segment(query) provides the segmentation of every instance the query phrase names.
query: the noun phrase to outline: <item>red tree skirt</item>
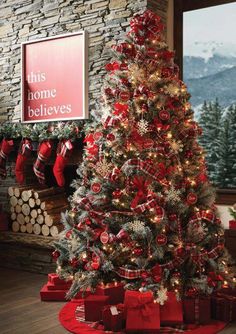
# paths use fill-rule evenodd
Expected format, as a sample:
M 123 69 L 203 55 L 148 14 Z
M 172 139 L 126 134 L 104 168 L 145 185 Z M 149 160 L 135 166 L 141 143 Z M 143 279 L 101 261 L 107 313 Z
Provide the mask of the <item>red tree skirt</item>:
M 77 301 L 72 301 L 67 303 L 61 310 L 59 314 L 59 320 L 63 327 L 70 332 L 76 334 L 85 334 L 89 333 L 98 334 L 104 334 L 109 332 L 103 330 L 103 326 L 97 323 L 87 323 L 83 322 L 84 317 L 83 304 L 83 300 Z M 226 323 L 218 321 L 213 320 L 210 324 L 202 326 L 191 328 L 190 327 L 186 330 L 175 329 L 173 328 L 161 327 L 160 334 L 168 333 L 173 334 L 215 334 L 222 330 L 226 325 Z M 123 332 L 119 334 L 124 334 Z

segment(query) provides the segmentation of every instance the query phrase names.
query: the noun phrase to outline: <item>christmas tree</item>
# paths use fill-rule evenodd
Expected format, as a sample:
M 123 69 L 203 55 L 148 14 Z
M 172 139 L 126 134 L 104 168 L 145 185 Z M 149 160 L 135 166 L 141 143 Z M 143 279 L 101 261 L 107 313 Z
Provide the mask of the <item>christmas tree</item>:
M 199 139 L 200 143 L 206 151 L 207 153 L 206 159 L 207 163 L 207 169 L 210 176 L 211 181 L 217 186 L 219 182 L 219 175 L 218 168 L 219 162 L 222 158 L 220 154 L 221 149 L 222 145 L 223 113 L 223 109 L 220 105 L 217 99 L 214 102 L 204 103 L 201 109 L 200 117 L 199 119 L 199 123 L 202 128 L 204 133 Z
M 105 67 L 108 73 L 104 79 L 104 87 L 101 102 L 95 114 L 94 122 L 89 124 L 85 139 L 85 147 L 83 161 L 78 170 L 78 179 L 74 181 L 75 191 L 71 199 L 71 210 L 62 215 L 65 229 L 56 245 L 53 256 L 57 263 L 57 271 L 62 278 L 74 280 L 68 296 L 73 296 L 79 291 L 89 288 L 94 289 L 101 284 L 122 281 L 126 284 L 126 288 L 141 291 L 152 290 L 157 300 L 163 302 L 166 297 L 166 291 L 175 291 L 178 296 L 212 292 L 214 288 L 230 282 L 231 276 L 228 272 L 227 263 L 227 253 L 224 248 L 224 232 L 214 206 L 214 193 L 209 183 L 202 149 L 196 140 L 202 131 L 194 120 L 185 84 L 178 77 L 178 70 L 173 61 L 174 53 L 169 51 L 163 39 L 163 27 L 158 16 L 148 10 L 143 13 L 135 15 L 130 22 L 130 30 L 125 41 L 113 47 L 114 59 Z

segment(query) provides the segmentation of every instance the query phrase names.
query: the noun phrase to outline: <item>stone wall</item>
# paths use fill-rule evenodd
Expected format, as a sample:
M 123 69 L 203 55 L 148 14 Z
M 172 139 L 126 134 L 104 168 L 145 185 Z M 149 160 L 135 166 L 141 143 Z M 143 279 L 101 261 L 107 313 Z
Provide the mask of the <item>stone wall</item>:
M 149 8 L 158 13 L 166 23 L 168 0 L 0 0 L 0 6 L 0 118 L 0 122 L 9 119 L 15 121 L 20 120 L 20 105 L 21 97 L 20 92 L 21 76 L 21 42 L 82 30 L 87 30 L 89 37 L 89 99 L 90 107 L 92 107 L 99 96 L 102 83 L 102 78 L 104 74 L 104 66 L 109 60 L 110 56 L 108 51 L 114 40 L 121 40 L 129 25 L 129 21 L 133 14 L 145 8 Z M 14 171 L 11 177 L 8 176 L 7 181 L 0 181 L 0 200 L 6 208 L 7 202 L 6 190 L 8 186 L 14 184 Z M 8 170 L 14 170 L 14 164 L 8 164 Z
M 129 20 L 135 12 L 148 7 L 154 10 L 166 20 L 166 16 L 168 0 L 69 0 L 2 0 L 0 6 L 0 70 L 1 74 L 0 97 L 0 122 L 6 119 L 19 120 L 20 116 L 20 98 L 21 42 L 29 40 L 36 39 L 82 30 L 87 30 L 89 34 L 89 94 L 90 107 L 94 104 L 95 100 L 99 95 L 102 82 L 104 64 L 109 60 L 109 56 L 107 52 L 114 39 L 121 39 L 129 24 Z

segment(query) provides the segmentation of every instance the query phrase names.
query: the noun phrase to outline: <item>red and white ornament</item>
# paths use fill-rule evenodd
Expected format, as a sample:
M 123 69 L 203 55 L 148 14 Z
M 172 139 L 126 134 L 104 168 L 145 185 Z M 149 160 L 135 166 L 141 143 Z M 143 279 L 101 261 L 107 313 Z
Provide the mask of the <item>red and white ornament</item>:
M 154 145 L 154 141 L 151 139 L 146 139 L 143 143 L 143 148 L 146 149 L 152 148 Z
M 91 186 L 91 190 L 95 193 L 99 193 L 100 192 L 102 187 L 100 183 L 98 182 L 94 182 Z
M 124 101 L 128 101 L 130 99 L 130 95 L 129 91 L 121 91 L 119 95 L 120 99 Z
M 100 240 L 103 244 L 107 244 L 109 240 L 109 234 L 105 231 L 103 232 L 102 232 L 100 236 Z
M 93 136 L 95 141 L 96 141 L 100 140 L 103 136 L 102 132 L 95 132 Z
M 164 121 L 166 121 L 170 119 L 170 113 L 166 110 L 161 110 L 159 113 L 159 118 Z
M 156 239 L 156 243 L 161 246 L 162 246 L 166 245 L 167 241 L 167 237 L 163 234 L 159 234 L 161 235 L 157 235 Z
M 196 194 L 191 192 L 191 194 L 190 192 L 187 196 L 187 203 L 190 205 L 192 205 L 196 203 L 198 199 L 197 195 Z

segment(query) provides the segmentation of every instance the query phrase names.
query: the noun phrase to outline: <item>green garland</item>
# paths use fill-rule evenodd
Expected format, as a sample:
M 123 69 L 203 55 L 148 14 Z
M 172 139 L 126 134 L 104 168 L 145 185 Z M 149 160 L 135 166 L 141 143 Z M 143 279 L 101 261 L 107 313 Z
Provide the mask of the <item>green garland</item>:
M 38 141 L 40 142 L 44 140 L 55 139 L 67 139 L 74 140 L 81 137 L 84 131 L 84 125 L 85 121 L 81 120 L 77 121 L 55 122 L 27 124 L 8 122 L 0 123 L 0 139 L 6 138 L 7 139 L 12 139 L 27 138 L 33 141 Z

